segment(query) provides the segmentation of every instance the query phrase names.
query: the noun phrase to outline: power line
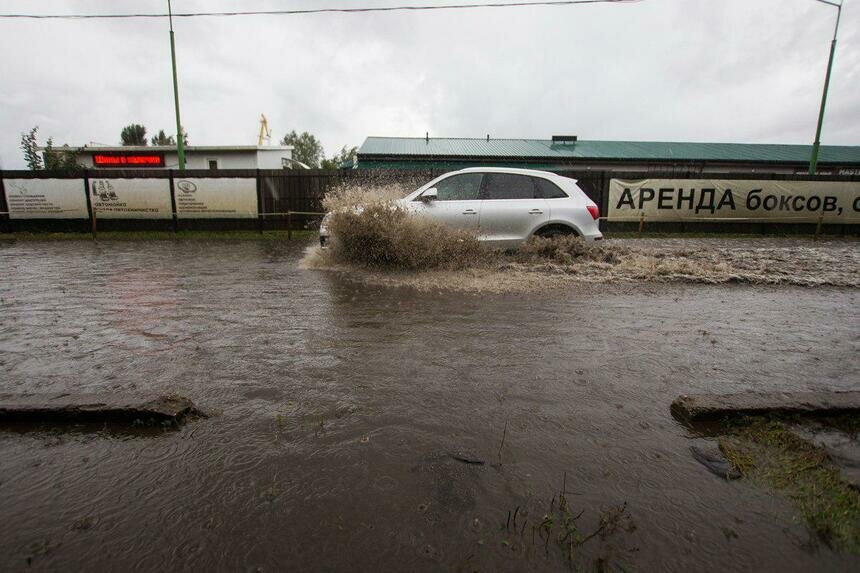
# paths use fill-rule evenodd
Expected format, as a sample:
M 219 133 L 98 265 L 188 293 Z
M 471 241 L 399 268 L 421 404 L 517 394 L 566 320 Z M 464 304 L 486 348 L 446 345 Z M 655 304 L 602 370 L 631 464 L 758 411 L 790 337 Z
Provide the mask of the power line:
M 507 8 L 537 6 L 565 6 L 585 4 L 618 3 L 629 3 L 643 1 L 639 0 L 550 0 L 548 1 L 522 2 L 501 2 L 485 4 L 472 3 L 468 4 L 428 5 L 351 8 L 329 8 L 255 11 L 199 12 L 173 13 L 173 18 L 252 16 L 266 15 L 271 16 L 277 16 L 334 13 L 358 13 L 468 9 L 491 8 Z M 0 14 L 0 18 L 13 19 L 121 19 L 144 18 L 169 18 L 169 13 L 131 13 L 123 14 Z

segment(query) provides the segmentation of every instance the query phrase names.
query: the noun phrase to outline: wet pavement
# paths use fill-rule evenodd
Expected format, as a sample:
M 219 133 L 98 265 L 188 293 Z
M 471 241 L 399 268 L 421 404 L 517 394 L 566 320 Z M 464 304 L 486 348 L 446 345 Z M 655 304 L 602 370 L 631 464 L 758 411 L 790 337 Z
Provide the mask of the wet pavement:
M 0 392 L 174 392 L 187 396 L 213 416 L 170 431 L 0 429 L 0 569 L 395 570 L 564 570 L 606 563 L 612 571 L 855 571 L 860 557 L 835 551 L 811 539 L 801 518 L 786 499 L 740 482 L 719 480 L 690 456 L 689 445 L 708 444 L 672 419 L 668 404 L 681 393 L 837 389 L 856 389 L 860 380 L 860 292 L 857 288 L 678 284 L 585 284 L 545 292 L 485 294 L 369 286 L 336 273 L 299 269 L 301 242 L 0 242 Z M 602 512 L 626 502 L 628 521 L 612 534 L 594 536 L 569 554 L 531 531 L 556 504 L 563 483 L 582 538 L 597 530 Z M 506 516 L 516 510 L 523 533 L 512 533 Z

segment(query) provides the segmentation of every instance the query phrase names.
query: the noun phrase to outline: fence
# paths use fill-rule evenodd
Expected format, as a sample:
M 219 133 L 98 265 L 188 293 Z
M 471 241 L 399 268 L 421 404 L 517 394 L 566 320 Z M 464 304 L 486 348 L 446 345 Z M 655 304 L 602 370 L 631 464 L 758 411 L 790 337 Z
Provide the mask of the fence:
M 303 229 L 316 227 L 321 217 L 323 196 L 337 185 L 369 186 L 395 183 L 405 190 L 416 188 L 444 171 L 429 170 L 220 170 L 154 171 L 132 170 L 90 170 L 74 175 L 44 171 L 0 171 L 0 232 L 51 230 L 89 231 L 154 229 L 165 230 Z M 568 171 L 558 174 L 577 179 L 585 192 L 601 208 L 601 228 L 612 230 L 653 230 L 798 231 L 857 232 L 860 221 L 860 176 L 816 176 L 751 173 L 710 176 L 669 172 Z

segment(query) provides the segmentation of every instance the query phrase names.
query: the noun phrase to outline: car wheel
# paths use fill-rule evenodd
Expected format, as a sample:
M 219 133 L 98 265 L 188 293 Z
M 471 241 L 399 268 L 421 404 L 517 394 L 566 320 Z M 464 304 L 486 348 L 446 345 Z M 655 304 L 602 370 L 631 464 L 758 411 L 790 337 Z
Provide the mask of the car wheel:
M 576 235 L 576 232 L 571 228 L 559 225 L 554 225 L 549 227 L 542 229 L 535 233 L 538 236 L 551 239 L 557 237 L 571 235 Z

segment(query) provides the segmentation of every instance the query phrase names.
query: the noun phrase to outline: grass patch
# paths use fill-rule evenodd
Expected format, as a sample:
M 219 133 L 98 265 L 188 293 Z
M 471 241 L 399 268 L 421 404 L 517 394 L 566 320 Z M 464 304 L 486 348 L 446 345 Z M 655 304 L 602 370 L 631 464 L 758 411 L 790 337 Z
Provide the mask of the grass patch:
M 171 231 L 114 231 L 98 232 L 98 240 L 125 241 L 152 240 L 285 240 L 289 237 L 287 230 L 267 230 L 262 233 L 252 230 L 218 231 L 194 230 L 182 230 L 175 233 Z M 41 233 L 20 232 L 16 233 L 0 233 L 0 241 L 54 241 L 77 240 L 92 240 L 92 235 L 87 232 L 45 232 Z M 305 239 L 318 236 L 318 232 L 314 230 L 292 230 L 292 239 Z
M 844 480 L 839 468 L 831 461 L 825 449 L 812 444 L 793 433 L 779 420 L 763 418 L 747 418 L 733 425 L 732 433 L 720 440 L 719 447 L 724 456 L 747 480 L 756 485 L 774 488 L 785 493 L 800 511 L 810 529 L 828 546 L 860 554 L 860 493 Z M 854 416 L 848 427 L 856 427 L 858 417 Z
M 613 538 L 626 533 L 632 533 L 637 528 L 627 507 L 627 502 L 612 506 L 600 508 L 594 524 L 587 528 L 580 520 L 587 511 L 583 508 L 576 511 L 570 505 L 565 492 L 566 478 L 565 472 L 561 491 L 551 499 L 547 508 L 517 506 L 507 512 L 499 527 L 502 537 L 500 545 L 513 553 L 531 549 L 542 549 L 545 556 L 550 557 L 552 547 L 558 548 L 558 556 L 563 556 L 571 570 L 583 570 L 610 571 L 609 563 L 621 540 Z M 588 551 L 583 550 L 589 542 L 594 546 Z M 618 570 L 626 570 L 618 563 Z M 617 557 L 623 560 L 623 553 Z

